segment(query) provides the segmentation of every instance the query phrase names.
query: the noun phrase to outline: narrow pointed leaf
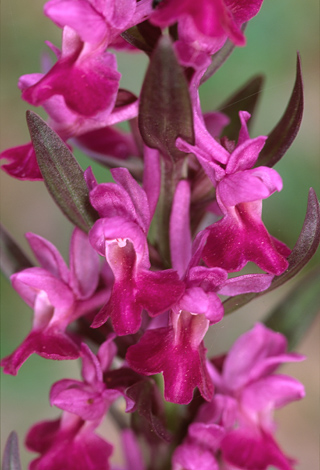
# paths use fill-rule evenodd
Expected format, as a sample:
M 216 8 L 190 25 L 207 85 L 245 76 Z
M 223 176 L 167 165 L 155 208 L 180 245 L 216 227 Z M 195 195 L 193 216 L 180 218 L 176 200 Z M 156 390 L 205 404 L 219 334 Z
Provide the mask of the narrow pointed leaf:
M 281 119 L 269 135 L 265 145 L 261 152 L 255 166 L 264 166 L 273 167 L 283 156 L 291 145 L 295 138 L 299 129 L 302 120 L 304 101 L 302 76 L 300 58 L 298 54 L 297 59 L 296 78 L 293 90 L 287 107 Z
M 2 469 L 5 470 L 21 470 L 20 456 L 19 454 L 18 439 L 17 435 L 15 431 L 10 433 L 10 434 L 7 440 L 3 456 Z
M 141 432 L 147 435 L 155 436 L 169 443 L 173 439 L 167 430 L 164 424 L 164 411 L 162 408 L 162 400 L 158 389 L 152 379 L 145 379 L 134 384 L 126 390 L 126 394 L 135 404 L 131 411 L 136 411 L 140 417 L 133 417 L 133 426 L 137 432 Z
M 71 222 L 87 233 L 99 216 L 91 205 L 89 199 L 89 192 L 84 177 L 84 173 L 65 143 L 60 138 L 39 116 L 31 111 L 27 111 L 27 121 L 29 130 L 39 166 L 46 185 L 49 192 L 59 207 Z
M 240 295 L 227 299 L 224 303 L 225 314 L 228 314 L 248 303 L 252 300 L 273 290 L 288 281 L 298 273 L 308 262 L 316 252 L 320 242 L 320 209 L 318 200 L 315 191 L 311 188 L 310 188 L 306 215 L 302 229 L 297 241 L 291 253 L 288 258 L 289 266 L 285 272 L 279 276 L 274 277 L 269 288 L 261 293 L 252 293 Z
M 33 266 L 32 262 L 28 258 L 22 250 L 11 236 L 0 223 L 0 262 L 1 270 L 8 279 L 14 273 Z
M 193 118 L 191 103 L 187 81 L 174 53 L 170 39 L 164 36 L 159 41 L 152 55 L 142 88 L 140 101 L 139 120 L 139 126 L 142 137 L 144 141 L 149 147 L 158 149 L 165 155 L 170 156 L 173 161 L 177 161 L 185 157 L 185 154 L 177 149 L 175 143 L 178 136 L 190 143 L 194 143 Z
M 301 283 L 292 290 L 280 304 L 275 308 L 264 322 L 266 326 L 285 335 L 288 340 L 288 345 L 291 350 L 297 346 L 307 330 L 311 325 L 316 316 L 320 311 L 320 267 L 315 270 L 313 270 L 305 276 Z
M 261 75 L 257 75 L 251 79 L 239 90 L 229 98 L 226 102 L 221 105 L 218 109 L 230 118 L 230 124 L 224 128 L 223 135 L 234 141 L 238 139 L 239 132 L 241 127 L 239 116 L 239 111 L 247 111 L 252 115 L 253 115 L 259 100 L 264 82 L 264 77 Z M 250 119 L 248 123 L 248 129 L 252 125 L 253 119 Z
M 144 21 L 122 33 L 121 36 L 130 44 L 145 52 L 150 56 L 162 33 L 160 28 L 153 25 L 148 21 Z

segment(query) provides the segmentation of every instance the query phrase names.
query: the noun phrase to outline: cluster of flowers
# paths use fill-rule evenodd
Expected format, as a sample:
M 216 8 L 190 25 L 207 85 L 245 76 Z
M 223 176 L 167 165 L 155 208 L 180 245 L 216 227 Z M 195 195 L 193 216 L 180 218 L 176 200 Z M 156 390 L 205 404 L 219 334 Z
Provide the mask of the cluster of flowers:
M 30 470 L 104 470 L 108 469 L 113 446 L 94 433 L 110 407 L 120 396 L 126 400 L 126 411 L 134 416 L 132 429 L 122 429 L 127 470 L 186 469 L 263 470 L 272 465 L 282 470 L 291 470 L 294 461 L 284 455 L 274 439 L 273 410 L 304 396 L 303 385 L 291 378 L 273 373 L 282 362 L 303 360 L 302 355 L 287 353 L 285 337 L 259 324 L 238 339 L 227 355 L 207 360 L 204 340 L 208 327 L 223 319 L 224 309 L 220 295 L 229 297 L 268 290 L 274 278 L 287 271 L 290 248 L 269 234 L 261 219 L 262 201 L 283 188 L 281 177 L 271 166 L 260 166 L 259 155 L 265 146 L 266 136 L 250 138 L 248 128 L 250 115 L 246 110 L 238 112 L 238 141 L 227 137 L 228 116 L 216 112 L 202 114 L 199 96 L 199 86 L 211 73 L 212 57 L 231 45 L 245 45 L 244 24 L 259 12 L 262 0 L 241 1 L 237 0 L 139 0 L 50 0 L 44 7 L 45 14 L 63 30 L 61 52 L 55 45 L 48 44 L 58 59 L 54 65 L 45 63 L 45 72 L 22 76 L 19 81 L 23 99 L 35 106 L 43 106 L 49 117 L 49 125 L 61 139 L 60 146 L 77 145 L 91 157 L 110 167 L 114 183 L 98 184 L 90 167 L 83 174 L 95 219 L 87 233 L 76 226 L 71 239 L 69 268 L 55 247 L 41 236 L 30 233 L 26 237 L 41 267 L 30 267 L 12 275 L 12 286 L 35 312 L 32 330 L 20 346 L 1 362 L 4 372 L 15 375 L 22 364 L 34 353 L 49 359 L 82 359 L 82 381 L 64 379 L 54 384 L 50 394 L 50 403 L 65 411 L 59 420 L 39 423 L 30 429 L 26 442 L 27 447 L 41 455 L 30 464 Z M 1 167 L 12 176 L 24 180 L 47 180 L 39 161 L 34 128 L 43 126 L 38 117 L 31 117 L 31 143 L 4 151 L 0 157 L 10 161 Z M 140 98 L 119 87 L 120 78 L 115 57 L 109 48 L 135 53 L 142 48 L 151 58 Z M 174 411 L 177 421 L 168 431 L 164 421 L 164 409 L 157 379 L 147 377 L 161 373 L 164 380 L 164 397 L 166 401 L 190 407 Z M 229 277 L 229 273 L 238 272 L 249 262 L 255 263 L 264 272 Z M 155 106 L 150 97 L 164 90 L 172 97 Z M 143 459 L 137 438 L 141 434 L 150 445 Z M 131 132 L 125 132 L 115 125 L 130 119 Z M 100 348 L 95 355 L 85 342 L 89 340 Z M 172 74 L 172 91 L 165 80 Z M 182 108 L 187 114 L 175 118 Z M 149 228 L 154 217 L 156 229 Z M 164 107 L 170 111 L 162 116 Z

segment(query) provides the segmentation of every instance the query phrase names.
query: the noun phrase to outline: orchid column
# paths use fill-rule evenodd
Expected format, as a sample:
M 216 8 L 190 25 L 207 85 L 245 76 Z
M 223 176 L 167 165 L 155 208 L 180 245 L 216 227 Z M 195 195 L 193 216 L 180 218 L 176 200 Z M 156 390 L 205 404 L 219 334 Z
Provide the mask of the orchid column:
M 70 257 L 68 266 L 56 248 L 46 239 L 30 232 L 27 238 L 37 262 L 30 261 L 4 230 L 2 237 L 6 255 L 4 268 L 11 277 L 13 287 L 35 313 L 30 333 L 16 350 L 1 361 L 5 373 L 15 375 L 32 353 L 51 360 L 82 360 L 82 380 L 64 379 L 52 384 L 49 402 L 64 411 L 55 421 L 43 421 L 31 427 L 26 439 L 27 448 L 39 454 L 30 464 L 30 469 L 116 469 L 111 460 L 112 446 L 107 436 L 100 437 L 98 428 L 106 416 L 116 422 L 123 440 L 126 469 L 267 469 L 270 464 L 284 470 L 294 468 L 294 461 L 283 452 L 275 439 L 272 411 L 304 396 L 304 388 L 296 379 L 274 373 L 279 364 L 304 360 L 303 356 L 286 351 L 315 314 L 292 319 L 288 305 L 248 332 L 222 357 L 209 358 L 203 341 L 209 328 L 240 306 L 291 279 L 313 257 L 319 243 L 319 206 L 314 190 L 310 190 L 306 216 L 299 238 L 291 250 L 285 243 L 272 235 L 262 221 L 262 202 L 283 187 L 282 177 L 273 167 L 283 156 L 296 136 L 302 118 L 303 98 L 300 61 L 298 57 L 295 84 L 285 112 L 271 132 L 253 138 L 250 127 L 262 81 L 254 78 L 223 105 L 223 112 L 203 113 L 198 89 L 217 71 L 236 46 L 245 46 L 245 24 L 258 13 L 262 3 L 212 2 L 140 1 L 102 2 L 52 0 L 45 4 L 45 13 L 62 31 L 61 49 L 49 44 L 57 59 L 41 72 L 22 76 L 19 81 L 23 99 L 35 106 L 42 106 L 48 115 L 48 124 L 31 111 L 26 114 L 32 142 L 2 152 L 1 157 L 8 161 L 2 168 L 13 177 L 23 180 L 43 180 L 52 198 L 75 227 L 70 242 Z M 150 61 L 139 97 L 122 88 L 114 49 L 134 53 L 145 53 Z M 114 182 L 98 183 L 91 167 L 82 170 L 72 152 L 73 145 L 110 169 Z M 4 466 L 15 456 L 13 436 L 4 459 Z M 314 299 L 316 276 L 312 275 L 307 287 Z M 243 270 L 250 261 L 257 268 Z M 235 322 L 241 322 L 241 315 L 234 315 Z M 127 121 L 126 131 L 118 125 Z M 290 301 L 299 297 L 299 288 Z

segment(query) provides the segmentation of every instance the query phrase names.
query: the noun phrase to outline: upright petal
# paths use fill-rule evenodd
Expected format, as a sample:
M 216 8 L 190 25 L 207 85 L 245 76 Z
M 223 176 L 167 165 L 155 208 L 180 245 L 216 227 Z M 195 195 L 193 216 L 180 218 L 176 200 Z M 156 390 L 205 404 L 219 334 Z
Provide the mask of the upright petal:
M 191 239 L 190 218 L 189 214 L 190 210 L 190 198 L 191 194 L 189 181 L 181 180 L 177 185 L 174 197 L 170 219 L 170 247 L 172 263 L 173 268 L 177 271 L 181 278 L 184 274 L 191 258 L 191 246 L 192 242 Z
M 99 256 L 92 247 L 86 234 L 76 227 L 73 233 L 70 245 L 70 284 L 76 294 L 78 299 L 87 299 L 93 295 L 98 285 L 100 271 L 99 266 Z

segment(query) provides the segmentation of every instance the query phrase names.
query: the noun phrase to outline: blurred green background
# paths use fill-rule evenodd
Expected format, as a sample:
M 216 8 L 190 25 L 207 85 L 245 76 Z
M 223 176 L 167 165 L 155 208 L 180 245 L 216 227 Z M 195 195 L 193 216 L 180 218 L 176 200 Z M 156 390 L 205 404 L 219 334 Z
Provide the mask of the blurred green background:
M 319 129 L 319 0 L 266 0 L 259 15 L 251 21 L 246 31 L 247 47 L 236 50 L 220 70 L 202 87 L 201 94 L 204 111 L 217 109 L 224 100 L 256 73 L 267 75 L 251 136 L 267 135 L 282 115 L 291 93 L 295 75 L 296 51 L 301 52 L 305 92 L 305 111 L 300 133 L 282 161 L 276 167 L 284 181 L 284 190 L 264 202 L 263 218 L 271 233 L 293 247 L 302 226 L 306 208 L 308 190 L 311 185 L 320 195 Z M 16 0 L 1 0 L 1 150 L 27 142 L 29 138 L 25 118 L 25 110 L 31 107 L 21 100 L 16 84 L 20 75 L 40 71 L 40 55 L 46 48 L 44 41 L 48 40 L 59 46 L 61 31 L 42 15 L 43 1 L 33 0 L 27 3 Z M 49 408 L 48 393 L 53 382 L 62 378 L 79 377 L 79 365 L 75 362 L 50 362 L 33 355 L 22 367 L 17 377 L 1 375 L 1 449 L 10 430 L 17 430 L 21 444 L 27 431 L 34 422 L 59 416 L 59 410 Z M 282 369 L 282 373 L 289 373 L 305 383 L 307 392 L 306 399 L 279 412 L 279 440 L 288 454 L 296 457 L 300 462 L 296 469 L 309 470 L 319 468 L 318 439 L 319 417 L 319 320 L 311 328 L 298 349 L 309 357 L 306 363 L 287 366 Z M 30 255 L 23 233 L 31 231 L 47 238 L 54 243 L 67 260 L 69 240 L 72 228 L 51 200 L 42 183 L 19 182 L 1 172 L 1 218 L 3 223 Z M 294 280 L 288 285 L 238 311 L 215 326 L 207 340 L 210 355 L 227 350 L 236 337 L 264 316 L 294 285 Z M 16 294 L 6 279 L 1 276 L 1 357 L 10 353 L 19 345 L 30 329 L 32 312 Z M 119 68 L 123 76 L 121 86 L 138 94 L 147 62 L 144 56 L 136 54 L 130 56 L 119 54 Z M 107 172 L 80 155 L 82 167 L 92 164 L 100 182 L 107 178 Z M 23 468 L 27 468 L 27 463 L 33 456 L 22 449 Z M 105 423 L 101 431 L 110 438 L 109 424 Z M 318 254 L 309 266 L 320 262 Z M 117 439 L 112 431 L 112 440 Z M 115 459 L 120 458 L 116 451 Z

